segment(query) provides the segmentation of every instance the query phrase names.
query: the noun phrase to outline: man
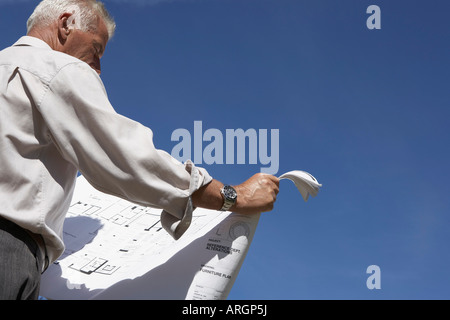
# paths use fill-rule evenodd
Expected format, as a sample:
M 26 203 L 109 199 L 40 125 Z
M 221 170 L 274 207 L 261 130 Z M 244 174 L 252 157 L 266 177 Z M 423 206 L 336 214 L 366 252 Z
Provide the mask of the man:
M 183 165 L 163 151 L 154 148 L 151 130 L 134 121 L 117 114 L 109 102 L 100 77 L 101 68 L 100 60 L 116 26 L 101 2 L 94 0 L 44 0 L 38 5 L 28 21 L 28 33 L 11 47 L 0 52 L 0 204 L 0 299 L 37 299 L 39 291 L 40 275 L 64 250 L 62 235 L 63 222 L 70 203 L 78 170 L 98 189 L 145 206 L 156 206 L 162 208 L 161 223 L 174 238 L 179 238 L 189 225 L 192 210 L 196 207 L 250 214 L 272 210 L 278 191 L 278 179 L 272 175 L 257 174 L 241 184 L 234 187 L 224 185 L 210 176 L 206 170 L 196 167 L 189 161 Z

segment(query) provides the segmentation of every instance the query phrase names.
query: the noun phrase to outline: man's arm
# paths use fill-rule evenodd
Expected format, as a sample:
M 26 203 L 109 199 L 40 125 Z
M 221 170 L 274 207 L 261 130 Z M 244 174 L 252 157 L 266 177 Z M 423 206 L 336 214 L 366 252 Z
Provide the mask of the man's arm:
M 271 175 L 259 173 L 249 179 L 241 184 L 234 187 L 237 193 L 237 200 L 234 206 L 229 210 L 237 213 L 250 214 L 272 211 L 279 189 L 279 179 L 276 177 Z M 222 208 L 224 201 L 220 191 L 224 184 L 214 179 L 212 182 L 201 188 L 192 194 L 193 205 L 196 207 L 200 207 L 215 210 L 219 210 Z

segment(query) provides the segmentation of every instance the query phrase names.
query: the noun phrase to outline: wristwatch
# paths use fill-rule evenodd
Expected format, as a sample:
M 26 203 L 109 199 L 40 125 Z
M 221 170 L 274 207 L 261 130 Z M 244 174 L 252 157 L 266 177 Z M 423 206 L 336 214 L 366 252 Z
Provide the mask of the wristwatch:
M 221 209 L 221 211 L 227 211 L 236 203 L 237 199 L 237 193 L 235 189 L 232 186 L 228 185 L 224 185 L 221 190 L 221 193 L 224 199 L 224 203 Z

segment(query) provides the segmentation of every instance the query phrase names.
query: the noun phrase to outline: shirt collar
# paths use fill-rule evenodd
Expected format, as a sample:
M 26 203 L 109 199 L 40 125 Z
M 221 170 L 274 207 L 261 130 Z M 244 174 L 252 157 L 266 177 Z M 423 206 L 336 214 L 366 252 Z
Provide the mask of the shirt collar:
M 43 49 L 50 49 L 51 51 L 51 48 L 47 43 L 40 39 L 34 37 L 28 36 L 24 36 L 20 38 L 13 46 L 30 46 Z

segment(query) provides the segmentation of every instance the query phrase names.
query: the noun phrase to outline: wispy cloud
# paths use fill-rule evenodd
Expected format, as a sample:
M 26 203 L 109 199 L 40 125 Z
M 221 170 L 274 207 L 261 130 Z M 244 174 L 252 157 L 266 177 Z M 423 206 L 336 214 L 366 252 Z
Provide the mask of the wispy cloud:
M 132 5 L 149 6 L 156 5 L 162 3 L 178 2 L 185 1 L 194 1 L 192 0 L 100 0 L 106 4 L 111 3 L 125 4 Z M 3 5 L 12 5 L 22 3 L 29 3 L 34 2 L 38 5 L 38 0 L 0 0 L 0 6 Z
M 192 1 L 196 1 L 194 0 L 102 0 L 106 5 L 109 3 L 121 3 L 125 4 L 134 5 L 149 6 L 156 5 L 162 3 L 182 2 Z
M 105 0 L 107 1 L 103 1 L 107 4 L 108 2 L 115 3 L 133 4 L 144 5 L 153 5 L 158 4 L 164 2 L 172 2 L 177 0 Z
M 31 2 L 34 0 L 0 0 L 0 5 L 10 5 L 22 3 Z

